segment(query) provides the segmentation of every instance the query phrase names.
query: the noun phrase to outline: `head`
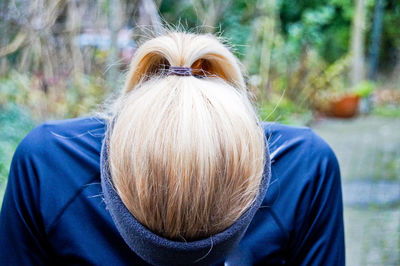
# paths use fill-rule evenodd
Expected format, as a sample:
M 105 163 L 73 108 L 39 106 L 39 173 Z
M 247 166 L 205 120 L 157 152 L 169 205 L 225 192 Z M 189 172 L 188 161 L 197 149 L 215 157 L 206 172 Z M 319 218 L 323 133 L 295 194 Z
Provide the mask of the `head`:
M 180 240 L 191 240 L 203 238 L 222 231 L 231 225 L 246 211 L 256 198 L 262 177 L 265 160 L 265 145 L 264 134 L 248 95 L 238 61 L 228 48 L 211 35 L 199 35 L 174 32 L 149 40 L 138 49 L 131 63 L 124 90 L 117 102 L 109 127 L 108 162 L 114 187 L 126 207 L 139 222 L 154 232 L 169 239 Z M 195 76 L 166 75 L 169 66 L 180 67 L 191 67 Z

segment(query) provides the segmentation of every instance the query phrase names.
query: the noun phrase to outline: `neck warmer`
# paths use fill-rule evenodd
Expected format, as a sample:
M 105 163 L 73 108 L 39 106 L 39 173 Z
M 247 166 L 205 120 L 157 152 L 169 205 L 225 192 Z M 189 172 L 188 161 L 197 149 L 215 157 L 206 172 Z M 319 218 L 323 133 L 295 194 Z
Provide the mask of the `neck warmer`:
M 216 263 L 224 259 L 237 245 L 245 233 L 249 225 L 260 206 L 264 198 L 271 175 L 268 147 L 266 147 L 266 162 L 262 179 L 258 195 L 253 203 L 245 213 L 234 223 L 223 231 L 219 233 L 200 240 L 185 242 L 176 241 L 165 238 L 154 233 L 140 223 L 129 211 L 123 203 L 113 186 L 109 168 L 107 162 L 107 141 L 105 137 L 103 141 L 101 152 L 101 182 L 104 199 L 107 208 L 120 234 L 128 246 L 139 256 L 148 263 L 155 265 L 208 265 Z

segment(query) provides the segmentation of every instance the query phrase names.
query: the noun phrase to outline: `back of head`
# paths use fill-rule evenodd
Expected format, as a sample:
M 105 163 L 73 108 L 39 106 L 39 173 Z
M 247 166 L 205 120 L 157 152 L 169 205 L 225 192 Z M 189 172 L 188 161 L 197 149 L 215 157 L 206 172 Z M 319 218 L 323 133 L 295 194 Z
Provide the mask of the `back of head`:
M 114 186 L 123 203 L 138 221 L 154 232 L 169 239 L 180 240 L 191 240 L 206 237 L 224 230 L 236 221 L 248 208 L 256 198 L 263 173 L 265 158 L 264 134 L 253 108 L 249 100 L 237 59 L 230 51 L 213 36 L 181 33 L 171 33 L 148 41 L 138 49 L 131 64 L 124 93 L 119 100 L 112 122 L 109 145 L 109 165 Z M 192 67 L 194 76 L 165 75 L 169 67 Z

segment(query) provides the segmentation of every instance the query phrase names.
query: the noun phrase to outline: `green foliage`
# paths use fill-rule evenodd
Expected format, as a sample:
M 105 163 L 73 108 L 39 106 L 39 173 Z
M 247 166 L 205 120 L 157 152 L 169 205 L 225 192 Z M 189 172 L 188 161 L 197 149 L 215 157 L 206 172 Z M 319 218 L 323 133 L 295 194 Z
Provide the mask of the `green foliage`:
M 374 82 L 368 81 L 364 80 L 366 81 L 364 81 L 360 83 L 355 87 L 354 92 L 357 96 L 362 97 L 368 97 L 375 89 L 376 88 L 376 84 Z
M 254 19 L 255 19 L 256 6 L 257 0 L 235 0 L 229 5 L 227 10 L 224 10 L 224 15 L 215 27 L 215 32 L 222 35 L 225 38 L 233 45 L 233 52 L 240 58 L 244 58 L 247 47 L 247 42 L 252 29 Z M 196 32 L 207 31 L 202 26 L 202 21 L 198 18 L 197 11 L 192 5 L 190 1 L 176 0 L 163 0 L 160 8 L 160 12 L 164 20 L 174 26 L 182 27 L 187 30 L 192 30 Z
M 16 147 L 22 138 L 32 129 L 35 124 L 35 122 L 29 109 L 23 105 L 24 99 L 28 97 L 28 93 L 27 90 L 21 89 L 26 81 L 22 78 L 14 80 L 7 78 L 2 78 L 0 81 L 0 199 L 2 199 L 9 170 L 11 159 Z
M 190 2 L 191 1 L 173 0 L 163 0 L 160 7 L 160 12 L 164 21 L 173 25 L 174 26 L 182 27 L 187 30 L 195 28 L 197 25 L 202 24 L 198 20 L 196 12 Z
M 335 0 L 321 1 L 305 0 L 301 1 L 283 0 L 272 1 L 264 0 L 239 0 L 231 1 L 218 22 L 216 31 L 221 30 L 222 35 L 230 40 L 235 48 L 235 53 L 245 64 L 249 73 L 261 76 L 263 88 L 267 84 L 270 89 L 276 92 L 301 88 L 308 85 L 308 80 L 314 76 L 306 77 L 311 72 L 315 72 L 318 68 L 322 70 L 346 56 L 349 50 L 355 7 L 355 2 L 346 0 Z M 382 46 L 380 58 L 380 69 L 389 74 L 399 60 L 400 48 L 400 34 L 397 28 L 400 22 L 400 5 L 394 2 L 386 1 L 385 5 Z M 179 20 L 188 28 L 193 28 L 203 22 L 197 17 L 198 13 L 189 1 L 179 0 L 175 1 L 167 0 L 162 2 L 161 13 L 166 20 L 174 24 Z M 368 46 L 370 38 L 375 0 L 366 0 L 365 57 L 368 59 Z M 262 73 L 260 61 L 269 61 L 261 51 L 265 48 L 265 42 L 269 43 L 271 55 L 270 63 L 266 63 L 269 73 Z M 267 27 L 267 38 L 261 34 L 253 35 L 254 31 L 263 31 L 266 19 L 273 19 L 275 31 L 271 30 Z M 304 60 L 310 50 L 316 54 L 318 64 L 304 67 Z M 274 88 L 270 84 L 286 84 L 286 87 Z M 271 9 L 275 4 L 277 10 Z M 348 73 L 343 73 L 342 76 L 346 77 Z M 278 78 L 283 82 L 276 82 Z M 342 85 L 348 89 L 349 85 Z
M 8 174 L 12 156 L 18 144 L 21 140 L 38 122 L 49 119 L 57 119 L 75 117 L 89 112 L 97 106 L 102 100 L 106 89 L 104 86 L 105 80 L 87 76 L 82 76 L 64 84 L 57 84 L 57 87 L 48 87 L 47 91 L 43 90 L 43 81 L 32 76 L 19 73 L 11 70 L 9 76 L 0 79 L 0 198 L 1 200 Z
M 24 104 L 26 99 L 29 98 L 29 76 L 19 74 L 18 72 L 10 71 L 10 76 L 6 77 L 0 79 L 0 106 L 6 105 L 7 103 L 11 103 Z
M 44 86 L 45 81 L 43 78 L 27 74 L 22 74 L 16 71 L 10 71 L 9 76 L 0 79 L 0 107 L 8 103 L 14 103 L 20 106 L 26 107 L 37 120 L 56 119 L 71 117 L 75 117 L 89 112 L 102 102 L 104 95 L 108 90 L 105 80 L 100 77 L 81 75 L 73 79 L 66 80 L 51 86 Z
M 393 118 L 400 118 L 400 106 L 398 105 L 391 104 L 387 104 L 385 105 L 375 106 L 373 109 L 372 114 L 384 117 Z
M 224 24 L 223 30 L 224 34 L 233 45 L 235 55 L 241 58 L 245 57 L 247 46 L 246 44 L 250 33 L 252 29 L 249 23 L 244 24 L 240 22 L 242 18 L 239 14 L 233 14 L 225 19 Z
M 73 82 L 72 81 L 65 90 L 64 99 L 61 100 L 60 103 L 64 103 L 63 108 L 60 113 L 61 116 L 70 117 L 75 117 L 84 114 L 86 114 L 97 108 L 98 106 L 103 100 L 108 90 L 105 86 L 105 81 L 101 78 L 90 76 L 81 76 Z M 115 78 L 117 80 L 116 83 L 118 88 L 122 88 L 122 81 Z
M 29 110 L 26 108 L 17 104 L 11 102 L 0 106 L 0 175 L 0 202 L 4 191 L 12 156 L 18 144 L 25 135 L 34 127 L 35 123 Z
M 380 50 L 380 62 L 379 66 L 380 72 L 386 73 L 392 71 L 396 66 L 400 60 L 399 56 L 400 52 L 400 33 L 399 29 L 400 21 L 400 5 L 398 1 L 385 1 L 386 3 L 383 20 L 381 49 Z
M 349 46 L 350 31 L 351 27 L 351 22 L 353 15 L 353 3 L 350 1 L 332 0 L 323 2 L 319 1 L 301 1 L 281 0 L 280 15 L 282 28 L 282 32 L 285 37 L 286 41 L 291 43 L 290 45 L 295 48 L 293 53 L 298 55 L 303 46 L 311 46 L 318 50 L 319 54 L 326 60 L 331 63 L 346 54 Z
M 249 37 L 252 31 L 254 21 L 257 17 L 256 12 L 256 0 L 236 0 L 238 1 L 233 1 L 229 9 L 226 13 L 227 15 L 223 16 L 221 23 L 221 29 L 224 37 L 228 38 L 228 39 L 234 46 L 234 51 L 235 55 L 242 59 L 246 56 L 246 51 L 248 47 L 248 43 Z
M 280 122 L 278 123 L 297 125 L 308 125 L 312 122 L 313 118 L 311 111 L 301 107 L 282 95 L 272 95 L 267 102 L 260 103 L 258 110 L 260 117 L 263 121 Z

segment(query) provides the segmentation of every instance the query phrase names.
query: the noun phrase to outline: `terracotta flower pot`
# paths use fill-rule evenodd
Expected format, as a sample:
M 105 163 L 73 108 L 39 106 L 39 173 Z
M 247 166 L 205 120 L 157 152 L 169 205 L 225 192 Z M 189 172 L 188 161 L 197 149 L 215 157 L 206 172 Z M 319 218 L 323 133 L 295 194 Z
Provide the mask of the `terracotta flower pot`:
M 352 117 L 357 113 L 359 101 L 359 97 L 356 95 L 349 94 L 349 95 L 342 96 L 342 97 L 338 99 L 332 100 L 331 105 L 331 114 L 336 117 L 344 118 L 348 118 Z

